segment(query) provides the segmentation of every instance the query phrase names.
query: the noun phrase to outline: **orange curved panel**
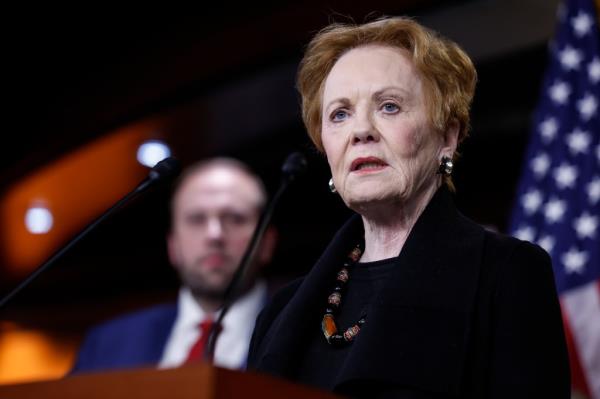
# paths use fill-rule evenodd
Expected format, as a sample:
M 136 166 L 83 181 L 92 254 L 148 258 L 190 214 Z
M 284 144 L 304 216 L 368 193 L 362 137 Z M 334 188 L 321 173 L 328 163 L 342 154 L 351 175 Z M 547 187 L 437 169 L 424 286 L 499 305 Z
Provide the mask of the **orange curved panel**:
M 69 154 L 31 174 L 12 186 L 0 202 L 0 229 L 2 239 L 0 243 L 6 271 L 16 277 L 20 277 L 32 271 L 69 239 L 136 186 L 147 175 L 148 169 L 137 162 L 136 155 L 137 149 L 142 142 L 151 138 L 160 127 L 154 122 L 146 122 L 114 132 L 95 141 L 76 151 Z M 36 205 L 45 206 L 53 215 L 53 228 L 45 234 L 33 234 L 25 227 L 25 215 L 28 209 Z

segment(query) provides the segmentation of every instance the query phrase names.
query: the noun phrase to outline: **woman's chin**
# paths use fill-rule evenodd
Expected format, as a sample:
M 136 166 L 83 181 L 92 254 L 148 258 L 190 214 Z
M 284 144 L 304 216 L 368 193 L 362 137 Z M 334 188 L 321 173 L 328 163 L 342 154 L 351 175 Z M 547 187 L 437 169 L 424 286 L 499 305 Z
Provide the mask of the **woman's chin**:
M 385 192 L 382 190 L 366 190 L 358 193 L 349 193 L 344 199 L 344 201 L 349 208 L 361 214 L 370 209 L 381 208 L 382 206 L 391 205 L 398 200 L 394 200 L 398 196 L 390 192 Z

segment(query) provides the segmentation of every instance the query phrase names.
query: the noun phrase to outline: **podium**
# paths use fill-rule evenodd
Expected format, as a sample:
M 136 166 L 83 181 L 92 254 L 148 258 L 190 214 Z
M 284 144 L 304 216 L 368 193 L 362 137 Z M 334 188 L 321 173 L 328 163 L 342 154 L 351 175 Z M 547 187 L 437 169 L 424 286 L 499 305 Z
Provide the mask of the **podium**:
M 66 377 L 59 380 L 0 386 L 0 399 L 23 399 L 27 398 L 64 399 L 78 398 L 93 399 L 164 399 L 223 399 L 227 398 L 258 399 L 306 399 L 335 399 L 340 397 L 333 394 L 298 385 L 268 376 L 253 373 L 228 370 L 206 364 L 198 364 L 172 369 L 161 370 L 151 369 L 137 369 L 84 374 Z

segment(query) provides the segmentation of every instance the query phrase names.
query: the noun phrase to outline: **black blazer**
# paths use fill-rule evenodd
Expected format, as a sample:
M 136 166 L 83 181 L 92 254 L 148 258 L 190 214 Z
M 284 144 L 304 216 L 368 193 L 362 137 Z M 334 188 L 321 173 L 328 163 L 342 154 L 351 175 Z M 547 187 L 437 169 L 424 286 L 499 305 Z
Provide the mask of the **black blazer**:
M 414 226 L 397 260 L 398 266 L 369 309 L 367 319 L 332 387 L 335 392 L 350 396 L 374 398 L 570 398 L 570 377 L 565 339 L 549 255 L 535 245 L 489 232 L 457 212 L 449 192 L 443 187 L 435 195 Z M 280 291 L 258 318 L 249 354 L 249 368 L 293 380 L 297 366 L 306 346 L 307 331 L 318 329 L 331 283 L 346 255 L 364 233 L 361 218 L 356 214 L 339 231 L 309 274 Z

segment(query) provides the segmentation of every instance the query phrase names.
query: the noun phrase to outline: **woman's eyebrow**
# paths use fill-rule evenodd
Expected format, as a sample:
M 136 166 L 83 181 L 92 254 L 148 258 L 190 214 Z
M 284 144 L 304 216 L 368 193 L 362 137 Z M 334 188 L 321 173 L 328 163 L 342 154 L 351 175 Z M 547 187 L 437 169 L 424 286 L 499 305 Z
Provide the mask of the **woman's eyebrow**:
M 331 106 L 338 103 L 344 106 L 348 106 L 350 104 L 350 100 L 346 97 L 339 97 L 328 102 L 324 109 L 326 113 L 328 111 Z
M 372 98 L 375 99 L 380 99 L 383 97 L 391 95 L 399 100 L 403 100 L 410 97 L 410 92 L 407 90 L 400 87 L 394 86 L 387 86 L 373 93 Z

